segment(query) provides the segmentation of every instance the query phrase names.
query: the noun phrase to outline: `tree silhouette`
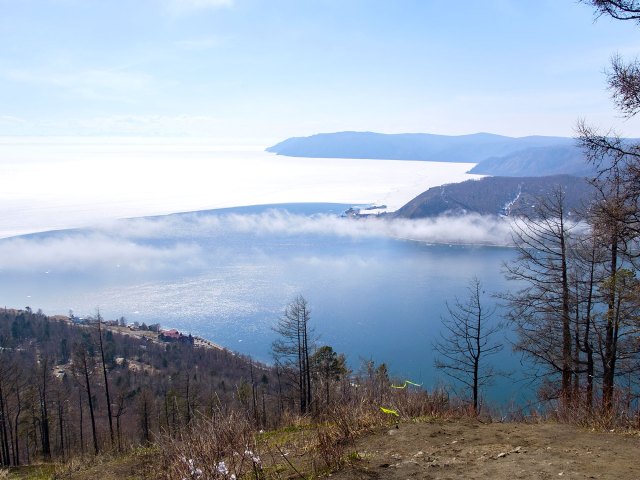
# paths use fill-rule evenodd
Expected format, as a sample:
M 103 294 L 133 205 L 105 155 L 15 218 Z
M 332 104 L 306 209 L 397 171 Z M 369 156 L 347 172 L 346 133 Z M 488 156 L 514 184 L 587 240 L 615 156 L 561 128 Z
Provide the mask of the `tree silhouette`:
M 497 373 L 494 368 L 486 364 L 486 358 L 499 352 L 503 347 L 502 343 L 496 342 L 491 338 L 502 328 L 499 324 L 490 324 L 496 311 L 495 307 L 485 308 L 482 301 L 483 293 L 481 282 L 474 276 L 467 288 L 468 294 L 467 298 L 463 300 L 455 298 L 453 305 L 447 304 L 448 316 L 442 318 L 444 330 L 433 346 L 438 355 L 435 360 L 435 366 L 451 377 L 465 385 L 470 390 L 474 412 L 479 414 L 479 402 L 480 388 L 490 383 Z

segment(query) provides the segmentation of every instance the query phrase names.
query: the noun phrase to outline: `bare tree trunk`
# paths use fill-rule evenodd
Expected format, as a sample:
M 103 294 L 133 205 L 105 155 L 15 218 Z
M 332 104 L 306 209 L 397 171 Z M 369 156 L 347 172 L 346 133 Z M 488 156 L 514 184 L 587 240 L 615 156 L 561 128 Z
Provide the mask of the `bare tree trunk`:
M 189 425 L 191 421 L 191 414 L 190 393 L 190 376 L 188 372 L 187 371 L 186 380 L 186 418 L 185 425 Z
M 22 409 L 22 405 L 20 395 L 20 390 L 17 384 L 15 389 L 16 397 L 16 411 L 14 419 L 14 439 L 15 443 L 14 452 L 14 465 L 20 465 L 20 459 L 19 436 L 19 426 L 20 416 Z
M 305 301 L 303 312 L 303 344 L 304 366 L 305 384 L 306 398 L 307 410 L 311 412 L 312 404 L 311 372 L 309 358 L 309 351 L 310 349 L 308 335 L 309 337 L 308 326 L 308 314 Z
M 617 282 L 616 273 L 618 269 L 618 236 L 615 230 L 611 237 L 610 251 L 611 253 L 609 269 L 611 274 L 609 287 L 607 293 L 607 304 L 604 351 L 603 362 L 603 377 L 602 400 L 604 410 L 608 412 L 612 407 L 615 378 L 616 347 L 617 339 L 616 316 Z
M 586 356 L 587 365 L 586 370 L 586 399 L 587 411 L 591 414 L 593 407 L 593 394 L 594 366 L 593 349 L 590 337 L 590 332 L 592 321 L 593 295 L 595 284 L 595 269 L 596 265 L 595 252 L 595 246 L 591 247 L 590 268 L 588 282 L 588 289 L 586 310 L 584 335 L 583 340 L 583 345 Z
M 259 421 L 257 408 L 256 389 L 255 381 L 254 376 L 253 362 L 251 358 L 249 359 L 250 373 L 251 386 L 252 398 L 252 405 L 253 411 L 254 423 L 256 427 L 259 425 Z
M 3 379 L 0 378 L 0 441 L 2 464 L 7 466 L 11 465 L 11 457 L 9 447 L 9 441 L 7 433 L 8 427 L 7 423 L 8 413 L 8 406 L 6 403 L 3 390 Z
M 83 367 L 85 382 L 86 391 L 88 399 L 88 403 L 90 415 L 92 431 L 92 435 L 94 451 L 96 455 L 99 453 L 99 449 L 97 437 L 94 408 L 90 382 L 88 365 L 87 362 L 86 354 L 83 350 L 81 358 L 83 362 L 82 368 Z
M 64 426 L 63 413 L 63 404 L 58 397 L 58 409 L 59 431 L 60 451 L 63 461 L 65 458 L 65 448 L 64 435 L 64 431 L 63 424 Z
M 143 440 L 145 444 L 150 442 L 150 431 L 149 412 L 149 408 L 147 394 L 143 390 L 141 400 L 142 406 L 141 404 L 142 412 L 142 424 Z
M 479 387 L 479 378 L 480 356 L 482 349 L 481 341 L 482 323 L 482 311 L 479 300 L 478 302 L 478 306 L 476 318 L 476 334 L 474 339 L 476 344 L 476 354 L 472 356 L 473 358 L 473 408 L 476 415 L 479 413 L 478 403 Z M 478 300 L 479 298 L 479 291 L 477 291 L 478 295 Z
M 49 374 L 48 369 L 48 359 L 44 358 L 42 361 L 43 364 L 42 369 L 42 384 L 39 389 L 40 397 L 40 401 L 41 417 L 40 421 L 41 435 L 43 457 L 47 460 L 51 458 L 51 454 L 48 411 L 47 394 L 47 390 Z
M 80 444 L 81 454 L 84 455 L 84 446 L 85 448 L 84 440 L 83 417 L 82 393 L 78 388 L 78 399 L 79 421 L 79 430 Z
M 562 366 L 562 393 L 565 404 L 571 403 L 571 385 L 573 372 L 572 357 L 572 339 L 571 328 L 570 305 L 570 290 L 568 277 L 567 252 L 566 238 L 564 220 L 564 207 L 562 201 L 559 202 L 560 212 L 560 233 L 559 238 L 560 242 L 561 260 L 562 296 L 562 337 L 563 341 L 562 354 L 563 361 Z
M 297 333 L 298 355 L 298 374 L 299 390 L 300 412 L 303 416 L 307 412 L 306 395 L 305 388 L 306 384 L 304 374 L 304 360 L 302 337 L 302 328 L 300 320 L 300 316 L 298 313 L 297 318 Z
M 111 446 L 113 449 L 114 443 L 114 435 L 112 417 L 111 402 L 110 398 L 109 385 L 106 366 L 105 360 L 101 326 L 102 320 L 99 311 L 97 317 L 98 322 L 99 342 L 103 374 L 105 387 L 105 391 L 107 407 L 108 419 L 110 435 Z
M 125 396 L 123 393 L 119 393 L 117 400 L 117 409 L 115 414 L 116 420 L 116 427 L 117 441 L 118 451 L 122 451 L 121 434 L 121 420 L 120 422 L 121 417 L 125 412 Z

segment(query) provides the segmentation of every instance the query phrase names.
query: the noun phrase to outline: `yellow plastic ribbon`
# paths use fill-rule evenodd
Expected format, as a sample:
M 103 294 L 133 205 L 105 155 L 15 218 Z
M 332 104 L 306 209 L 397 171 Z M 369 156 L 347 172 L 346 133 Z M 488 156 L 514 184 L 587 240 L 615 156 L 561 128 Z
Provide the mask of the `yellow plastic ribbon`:
M 404 384 L 400 386 L 394 385 L 392 383 L 391 388 L 399 389 L 403 389 L 407 387 L 407 385 L 411 385 L 419 387 L 423 386 L 421 385 L 423 384 L 419 384 L 409 381 L 410 380 L 405 380 Z
M 383 407 L 379 407 L 383 413 L 389 414 L 392 415 L 399 417 L 399 415 L 397 411 L 390 409 L 385 408 Z

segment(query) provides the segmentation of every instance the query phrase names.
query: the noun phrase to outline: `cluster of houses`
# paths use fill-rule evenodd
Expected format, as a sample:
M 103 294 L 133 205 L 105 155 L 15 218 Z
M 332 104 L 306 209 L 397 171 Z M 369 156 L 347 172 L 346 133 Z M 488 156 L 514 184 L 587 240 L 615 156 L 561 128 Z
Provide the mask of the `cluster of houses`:
M 101 323 L 106 326 L 115 327 L 125 327 L 132 331 L 148 331 L 158 333 L 158 339 L 165 342 L 178 342 L 194 344 L 195 338 L 190 334 L 186 335 L 175 329 L 161 329 L 159 324 L 146 325 L 145 323 L 140 324 L 137 322 L 130 324 L 126 324 L 125 320 L 122 316 L 119 320 L 102 320 Z M 78 325 L 88 325 L 93 324 L 96 320 L 91 317 L 76 317 L 71 311 L 69 316 L 59 315 L 55 319 Z

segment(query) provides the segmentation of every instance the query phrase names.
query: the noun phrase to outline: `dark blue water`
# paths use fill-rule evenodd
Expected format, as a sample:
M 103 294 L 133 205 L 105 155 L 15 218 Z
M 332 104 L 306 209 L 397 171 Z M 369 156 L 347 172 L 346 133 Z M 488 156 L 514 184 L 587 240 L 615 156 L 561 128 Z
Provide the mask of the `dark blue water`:
M 509 248 L 442 245 L 432 245 L 374 235 L 340 234 L 340 222 L 354 221 L 337 219 L 323 232 L 325 217 L 313 216 L 319 213 L 338 214 L 349 206 L 308 204 L 279 206 L 294 215 L 265 215 L 272 207 L 249 207 L 122 222 L 100 229 L 56 232 L 0 241 L 0 252 L 12 248 L 15 265 L 0 264 L 0 301 L 7 306 L 41 308 L 48 314 L 74 312 L 78 315 L 94 314 L 97 307 L 106 318 L 124 317 L 130 322 L 158 323 L 198 335 L 266 362 L 270 360 L 270 346 L 274 336 L 271 329 L 287 303 L 300 293 L 308 300 L 312 310 L 312 324 L 320 342 L 346 354 L 351 368 L 358 369 L 364 359 L 387 363 L 393 374 L 432 388 L 449 380 L 433 366 L 432 344 L 441 330 L 441 316 L 446 315 L 445 302 L 466 298 L 468 282 L 477 275 L 486 290 L 483 300 L 487 307 L 495 303 L 492 294 L 509 288 L 501 273 L 501 264 L 515 255 Z M 484 392 L 487 399 L 504 403 L 521 402 L 532 394 L 512 378 L 499 380 Z M 491 360 L 504 370 L 520 370 L 519 361 L 507 343 L 503 352 Z M 76 249 L 69 259 L 60 253 L 66 248 Z M 310 227 L 300 227 L 307 220 Z

